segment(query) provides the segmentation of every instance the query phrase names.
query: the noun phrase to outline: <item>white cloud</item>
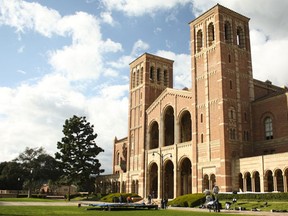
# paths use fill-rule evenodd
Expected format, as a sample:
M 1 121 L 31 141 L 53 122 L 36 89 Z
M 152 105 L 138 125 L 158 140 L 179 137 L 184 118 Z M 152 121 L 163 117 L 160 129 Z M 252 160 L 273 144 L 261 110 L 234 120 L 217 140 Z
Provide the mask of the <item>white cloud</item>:
M 101 17 L 103 22 L 108 24 L 112 26 L 116 25 L 115 24 L 115 23 L 111 14 L 111 12 L 103 12 L 100 14 L 100 18 Z
M 174 78 L 174 87 L 178 89 L 181 89 L 185 87 L 191 88 L 191 74 L 190 70 L 191 66 L 191 60 L 190 55 L 184 54 L 176 54 L 170 51 L 158 50 L 160 51 L 157 51 L 156 55 L 173 60 L 174 60 L 174 66 L 173 70 Z
M 122 1 L 116 0 L 101 0 L 102 4 L 110 11 L 114 10 L 121 11 L 128 15 L 129 16 L 141 16 L 145 14 L 153 14 L 158 11 L 171 9 L 179 5 L 184 5 L 192 0 L 148 0 L 144 1 L 126 0 L 120 0 Z
M 88 121 L 95 125 L 95 132 L 100 135 L 96 140 L 97 144 L 103 148 L 105 152 L 99 155 L 99 158 L 106 158 L 108 154 L 111 157 L 111 150 L 113 147 L 113 139 L 115 135 L 125 136 L 127 132 L 127 114 L 128 100 L 126 96 L 128 88 L 128 85 L 107 86 L 101 90 L 100 94 L 89 98 L 77 91 L 67 78 L 57 75 L 46 76 L 34 85 L 23 84 L 15 89 L 7 88 L 0 88 L 0 111 L 1 119 L 0 130 L 3 132 L 0 134 L 1 144 L 1 160 L 11 160 L 14 158 L 28 146 L 33 147 L 43 146 L 47 151 L 53 155 L 56 150 L 56 143 L 63 137 L 62 130 L 65 119 L 72 117 L 73 115 L 86 116 Z M 112 168 L 110 164 L 104 168 L 108 171 Z M 108 161 L 101 161 L 105 164 L 110 163 L 111 159 Z
M 34 30 L 48 37 L 50 37 L 54 29 L 55 24 L 59 20 L 60 16 L 58 12 L 52 9 L 43 6 L 37 3 L 30 3 L 20 0 L 2 0 L 2 4 L 0 8 L 0 24 L 3 24 L 15 27 L 17 32 L 24 32 L 25 29 Z
M 148 44 L 145 42 L 141 40 L 139 40 L 135 42 L 132 49 L 131 55 L 133 56 L 137 56 L 144 52 L 145 50 L 149 49 L 149 44 Z
M 0 25 L 7 25 L 13 27 L 20 35 L 33 31 L 45 37 L 59 36 L 71 38 L 71 43 L 61 48 L 48 51 L 48 57 L 47 61 L 51 64 L 53 71 L 46 75 L 33 80 L 33 84 L 29 82 L 24 82 L 14 88 L 6 88 L 0 87 L 0 126 L 1 132 L 0 136 L 1 142 L 1 161 L 13 159 L 28 146 L 33 147 L 43 146 L 52 156 L 56 150 L 56 144 L 62 137 L 62 126 L 65 120 L 74 115 L 86 115 L 88 121 L 97 126 L 94 131 L 99 134 L 96 142 L 106 150 L 99 157 L 110 161 L 101 161 L 107 171 L 111 170 L 111 151 L 115 134 L 122 135 L 127 133 L 127 112 L 128 102 L 126 97 L 127 91 L 127 86 L 107 86 L 94 95 L 84 95 L 85 91 L 97 85 L 97 80 L 102 74 L 106 76 L 118 76 L 117 72 L 104 68 L 103 55 L 110 52 L 114 53 L 122 50 L 122 45 L 109 39 L 103 41 L 100 28 L 100 21 L 95 17 L 82 11 L 73 15 L 61 17 L 57 11 L 44 7 L 37 3 L 31 3 L 15 0 L 5 0 L 1 6 Z M 114 118 L 107 122 L 109 116 Z

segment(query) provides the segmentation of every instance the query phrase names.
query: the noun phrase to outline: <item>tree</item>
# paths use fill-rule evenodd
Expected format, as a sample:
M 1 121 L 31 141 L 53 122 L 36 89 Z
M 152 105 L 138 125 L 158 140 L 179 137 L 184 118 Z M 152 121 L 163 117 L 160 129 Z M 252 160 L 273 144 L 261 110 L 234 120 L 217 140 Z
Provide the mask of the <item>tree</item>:
M 60 152 L 56 152 L 55 156 L 57 160 L 61 163 L 61 167 L 63 171 L 68 184 L 77 183 L 91 192 L 89 189 L 89 185 L 94 181 L 93 178 L 94 177 L 105 171 L 101 168 L 101 164 L 97 158 L 97 155 L 101 152 L 105 151 L 100 147 L 98 147 L 95 141 L 97 135 L 94 131 L 94 126 L 87 122 L 86 117 L 78 117 L 74 115 L 71 119 L 66 119 L 62 130 L 64 137 L 57 144 L 57 148 Z M 68 192 L 68 196 L 71 194 Z
M 0 183 L 1 189 L 12 190 L 21 190 L 23 185 L 24 178 L 24 174 L 20 164 L 16 162 L 10 161 L 8 162 L 4 162 L 0 163 Z
M 57 169 L 58 165 L 56 160 L 52 156 L 48 155 L 42 147 L 38 148 L 30 148 L 26 147 L 25 151 L 18 156 L 14 161 L 20 163 L 22 170 L 24 174 L 22 178 L 24 181 L 24 185 L 28 190 L 28 197 L 31 197 L 32 190 L 36 188 L 40 189 L 43 183 L 47 183 L 50 180 L 57 180 L 60 176 L 61 170 Z

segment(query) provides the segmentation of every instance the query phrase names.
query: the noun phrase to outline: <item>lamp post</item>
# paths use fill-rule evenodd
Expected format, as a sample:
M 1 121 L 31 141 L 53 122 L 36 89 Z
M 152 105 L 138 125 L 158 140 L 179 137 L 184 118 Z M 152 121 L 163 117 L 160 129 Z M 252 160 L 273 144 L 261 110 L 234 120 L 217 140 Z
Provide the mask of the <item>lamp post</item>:
M 172 158 L 172 154 L 171 153 L 163 154 L 161 152 L 161 154 L 157 152 L 153 152 L 152 155 L 152 156 L 156 156 L 154 155 L 157 154 L 160 156 L 160 167 L 162 171 L 161 170 L 162 183 L 161 194 L 162 192 L 161 207 L 163 210 L 164 208 L 164 201 L 165 203 L 164 196 L 164 160 L 165 156 L 170 155 L 170 158 Z

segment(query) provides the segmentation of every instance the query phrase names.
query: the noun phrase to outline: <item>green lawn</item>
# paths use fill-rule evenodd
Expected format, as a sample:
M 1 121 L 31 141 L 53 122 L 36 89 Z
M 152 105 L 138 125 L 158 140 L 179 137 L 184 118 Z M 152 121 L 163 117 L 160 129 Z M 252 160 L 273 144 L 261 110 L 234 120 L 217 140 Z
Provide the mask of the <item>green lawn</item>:
M 59 216 L 71 216 L 75 215 L 80 216 L 96 216 L 94 215 L 101 216 L 109 216 L 113 215 L 122 216 L 135 216 L 136 213 L 139 216 L 151 216 L 152 213 L 155 216 L 192 216 L 190 215 L 197 216 L 209 216 L 214 215 L 223 216 L 228 214 L 220 213 L 208 212 L 208 210 L 204 212 L 197 212 L 174 210 L 133 210 L 123 211 L 125 210 L 119 211 L 109 211 L 89 210 L 88 212 L 86 207 L 79 208 L 76 206 L 70 206 L 72 207 L 64 206 L 45 206 L 47 207 L 41 206 L 0 206 L 0 216 Z M 229 216 L 235 216 L 239 214 L 229 214 Z
M 63 199 L 51 199 L 35 198 L 0 198 L 0 203 L 1 201 L 16 202 L 65 202 L 65 200 Z

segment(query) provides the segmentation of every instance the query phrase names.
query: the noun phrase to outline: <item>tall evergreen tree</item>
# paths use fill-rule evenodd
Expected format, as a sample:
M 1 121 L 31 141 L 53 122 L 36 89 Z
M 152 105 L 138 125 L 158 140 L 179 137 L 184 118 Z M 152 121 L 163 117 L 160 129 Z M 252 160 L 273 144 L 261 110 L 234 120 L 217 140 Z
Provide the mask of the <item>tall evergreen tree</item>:
M 100 152 L 104 152 L 104 150 L 96 144 L 95 140 L 97 135 L 94 131 L 94 126 L 87 122 L 86 117 L 79 117 L 74 115 L 72 118 L 65 120 L 65 124 L 63 126 L 63 131 L 64 137 L 57 144 L 57 148 L 60 152 L 56 152 L 55 157 L 60 163 L 64 173 L 64 178 L 70 186 L 73 183 L 78 183 L 83 189 L 83 186 L 87 185 L 87 189 L 90 193 L 88 186 L 93 181 L 93 176 L 99 175 L 101 173 L 105 171 L 99 168 L 102 166 L 97 157 Z

